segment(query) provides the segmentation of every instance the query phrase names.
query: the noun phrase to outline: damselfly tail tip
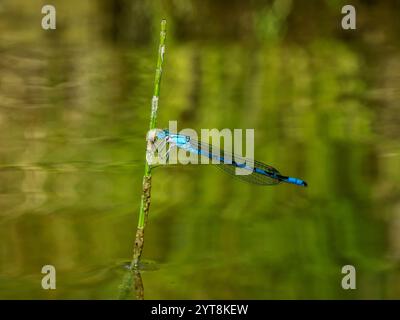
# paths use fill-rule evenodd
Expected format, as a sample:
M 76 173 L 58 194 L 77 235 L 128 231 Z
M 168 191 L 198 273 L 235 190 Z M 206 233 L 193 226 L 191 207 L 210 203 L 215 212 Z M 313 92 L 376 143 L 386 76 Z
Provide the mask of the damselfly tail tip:
M 309 185 L 306 182 L 300 179 L 295 178 L 291 177 L 283 177 L 286 179 L 284 180 L 283 181 L 297 185 L 306 187 Z

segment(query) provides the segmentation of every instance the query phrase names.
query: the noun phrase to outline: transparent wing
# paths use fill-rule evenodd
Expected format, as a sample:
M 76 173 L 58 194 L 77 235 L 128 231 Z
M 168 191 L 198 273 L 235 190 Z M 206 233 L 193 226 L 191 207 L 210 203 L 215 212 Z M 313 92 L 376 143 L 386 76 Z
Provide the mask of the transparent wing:
M 275 185 L 280 183 L 279 178 L 280 174 L 278 170 L 261 162 L 250 160 L 233 153 L 222 150 L 217 154 L 213 153 L 213 147 L 207 143 L 199 142 L 197 140 L 190 138 L 189 143 L 193 149 L 197 151 L 197 153 L 207 157 L 216 161 L 216 165 L 218 168 L 240 180 L 253 184 L 262 185 Z M 254 168 L 250 174 L 242 175 L 236 174 L 237 169 L 242 170 L 248 170 L 243 168 L 243 163 L 252 163 Z
M 281 181 L 260 173 L 254 172 L 248 175 L 237 175 L 235 166 L 231 165 L 227 165 L 221 164 L 215 166 L 232 176 L 242 181 L 253 184 L 265 186 L 263 185 L 275 185 L 280 183 Z

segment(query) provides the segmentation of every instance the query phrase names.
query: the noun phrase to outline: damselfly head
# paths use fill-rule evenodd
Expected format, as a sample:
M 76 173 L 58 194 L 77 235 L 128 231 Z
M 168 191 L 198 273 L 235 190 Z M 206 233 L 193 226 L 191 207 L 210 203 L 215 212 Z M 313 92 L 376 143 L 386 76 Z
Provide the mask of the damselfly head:
M 153 129 L 148 131 L 146 138 L 147 141 L 153 143 L 157 140 L 160 139 L 164 139 L 166 135 L 165 134 L 164 130 L 158 129 Z
M 159 134 L 159 138 L 162 139 L 169 136 L 169 134 L 170 134 L 168 129 L 163 129 L 161 134 L 160 132 Z
M 166 129 L 164 129 L 161 134 L 160 132 L 158 136 L 159 138 L 160 139 L 161 139 L 168 143 L 170 142 L 170 138 L 169 131 Z

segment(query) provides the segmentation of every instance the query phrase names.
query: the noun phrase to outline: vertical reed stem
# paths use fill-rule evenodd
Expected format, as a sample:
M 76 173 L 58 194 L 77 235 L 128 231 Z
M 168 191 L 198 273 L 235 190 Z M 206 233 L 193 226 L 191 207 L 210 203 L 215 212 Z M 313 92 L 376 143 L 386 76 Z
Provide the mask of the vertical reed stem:
M 144 230 L 146 226 L 148 218 L 151 196 L 151 168 L 146 160 L 142 186 L 143 190 L 141 200 L 140 210 L 135 242 L 133 258 L 131 266 L 133 268 L 137 268 L 142 254 L 144 243 Z M 154 89 L 151 107 L 151 112 L 149 129 L 151 130 L 156 128 L 156 124 L 158 104 L 160 90 L 160 86 L 165 49 L 166 27 L 166 20 L 162 20 L 161 23 L 160 42 L 159 44 L 157 65 L 154 83 Z

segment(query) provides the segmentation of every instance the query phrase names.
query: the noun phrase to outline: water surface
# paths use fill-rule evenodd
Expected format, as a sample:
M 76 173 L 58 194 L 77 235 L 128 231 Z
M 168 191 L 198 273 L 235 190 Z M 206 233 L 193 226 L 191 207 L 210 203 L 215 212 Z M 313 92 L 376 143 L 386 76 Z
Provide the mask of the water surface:
M 280 29 L 251 29 L 243 36 L 244 25 L 228 26 L 229 15 L 208 4 L 222 20 L 210 23 L 204 10 L 191 14 L 201 29 L 190 30 L 180 11 L 169 11 L 169 36 L 161 92 L 158 124 L 166 128 L 169 120 L 177 120 L 179 128 L 255 128 L 255 158 L 279 168 L 282 173 L 303 178 L 309 183 L 308 189 L 287 185 L 259 187 L 240 182 L 209 166 L 179 166 L 155 169 L 153 176 L 152 201 L 144 255 L 152 266 L 141 273 L 146 299 L 160 299 L 399 298 L 400 218 L 400 164 L 399 117 L 400 53 L 389 21 L 374 33 L 351 37 L 325 30 L 320 19 L 321 35 L 304 23 L 300 33 L 294 17 Z M 79 3 L 59 4 L 57 35 L 43 31 L 37 21 L 40 12 L 33 3 L 19 9 L 13 1 L 5 1 L 0 10 L 0 260 L 0 298 L 117 299 L 126 271 L 124 264 L 131 258 L 140 202 L 145 146 L 156 55 L 159 10 L 137 6 L 132 14 L 143 19 L 133 21 L 108 12 L 100 0 L 74 10 Z M 357 268 L 357 290 L 349 292 L 341 288 L 341 267 L 348 263 Z M 45 291 L 40 287 L 42 265 L 53 264 L 57 271 L 57 290 Z M 370 11 L 385 17 L 390 16 L 390 6 L 382 6 L 382 10 Z M 132 28 L 122 28 L 114 21 L 122 21 Z M 250 9 L 243 5 L 244 22 Z M 141 10 L 152 13 L 151 17 L 141 15 Z M 235 17 L 242 15 L 237 8 L 233 10 Z M 324 11 L 328 21 L 337 21 Z

